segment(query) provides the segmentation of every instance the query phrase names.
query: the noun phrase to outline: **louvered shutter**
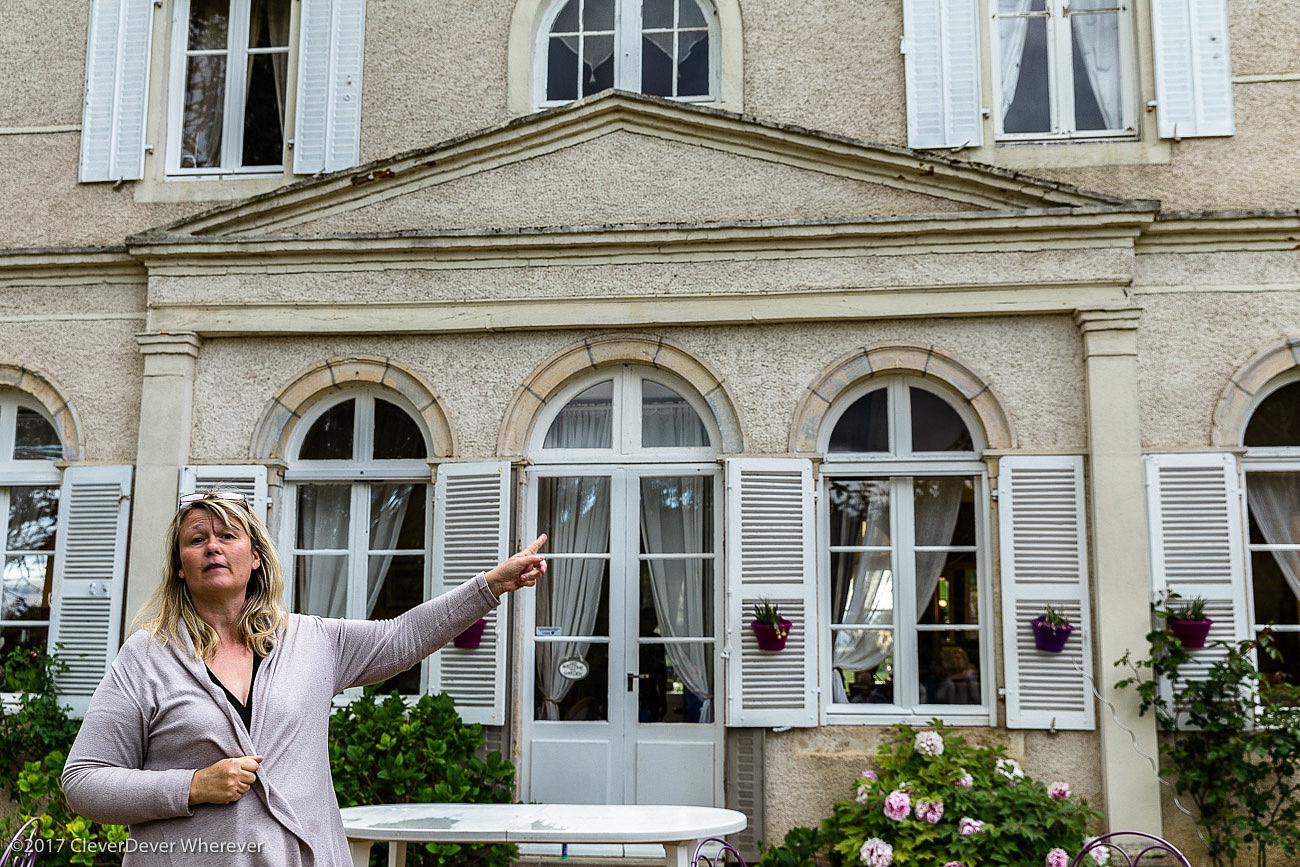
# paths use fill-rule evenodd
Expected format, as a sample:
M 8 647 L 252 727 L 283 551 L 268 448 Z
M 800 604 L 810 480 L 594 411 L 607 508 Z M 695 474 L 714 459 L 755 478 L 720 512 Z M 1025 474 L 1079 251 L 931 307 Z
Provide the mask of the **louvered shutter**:
M 1007 456 L 1000 460 L 998 491 L 1003 637 L 1003 648 L 1006 661 L 1006 711 L 1008 728 L 1092 730 L 1095 726 L 1095 712 L 1089 685 L 1092 675 L 1091 630 L 1088 581 L 1087 534 L 1082 458 L 1075 456 Z M 1076 627 L 1062 653 L 1036 650 L 1030 621 L 1042 613 L 1048 604 L 1062 610 Z
M 1231 135 L 1234 131 L 1232 88 L 1226 0 L 1152 0 L 1153 36 L 1158 132 L 1161 138 L 1217 136 Z
M 435 594 L 447 591 L 506 558 L 509 539 L 509 502 L 510 466 L 505 460 L 479 463 L 445 463 L 438 466 L 435 492 L 433 577 Z M 499 607 L 487 615 L 487 625 L 478 648 L 462 649 L 449 644 L 430 658 L 431 690 L 448 692 L 465 722 L 502 726 L 505 722 L 505 673 L 509 594 L 502 597 Z
M 124 591 L 125 563 L 132 471 L 130 466 L 87 467 L 67 467 L 60 493 L 50 634 L 50 645 L 69 668 L 56 679 L 60 698 L 80 716 L 119 648 Z
M 267 520 L 269 500 L 267 485 L 268 473 L 265 465 L 193 465 L 182 468 L 179 492 L 183 494 L 220 488 L 233 490 L 243 494 L 263 522 Z
M 727 726 L 815 726 L 819 717 L 816 657 L 818 625 L 813 561 L 813 506 L 811 461 L 799 459 L 731 459 L 726 463 L 727 663 Z M 753 605 L 763 597 L 778 605 L 781 615 L 794 623 L 784 651 L 760 651 L 750 625 Z
M 981 65 L 977 0 L 903 0 L 904 22 L 905 83 L 908 121 L 908 145 L 914 148 L 947 148 L 982 145 Z
M 297 102 L 294 141 L 294 172 L 300 174 L 330 172 L 358 165 L 360 154 L 361 88 L 365 23 L 365 0 L 303 0 L 300 23 Z
M 1251 637 L 1245 586 L 1245 565 L 1244 510 L 1235 458 L 1229 454 L 1167 454 L 1147 456 L 1146 461 L 1153 592 L 1174 592 L 1188 599 L 1199 595 L 1207 599 L 1206 612 L 1213 623 L 1208 641 L 1239 641 Z M 1198 678 L 1222 652 L 1212 647 L 1193 653 L 1197 660 L 1183 671 L 1188 678 Z
M 84 183 L 139 179 L 143 177 L 148 78 L 154 3 L 150 0 L 92 0 L 90 7 L 79 177 Z

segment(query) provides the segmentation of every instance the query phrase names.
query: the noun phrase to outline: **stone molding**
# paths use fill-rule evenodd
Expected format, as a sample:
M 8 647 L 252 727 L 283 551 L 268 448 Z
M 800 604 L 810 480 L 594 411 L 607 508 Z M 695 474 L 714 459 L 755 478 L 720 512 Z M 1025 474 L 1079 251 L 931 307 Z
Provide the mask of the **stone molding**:
M 1300 368 L 1300 337 L 1291 337 L 1278 342 L 1258 353 L 1235 372 L 1223 390 L 1212 416 L 1211 443 L 1217 447 L 1241 447 L 1247 421 L 1260 402 L 1271 390 L 1275 380 Z
M 65 461 L 79 461 L 85 457 L 85 444 L 82 438 L 81 425 L 74 409 L 64 396 L 64 390 L 46 374 L 30 366 L 0 361 L 0 387 L 8 387 L 21 392 L 37 401 L 51 418 L 62 442 Z

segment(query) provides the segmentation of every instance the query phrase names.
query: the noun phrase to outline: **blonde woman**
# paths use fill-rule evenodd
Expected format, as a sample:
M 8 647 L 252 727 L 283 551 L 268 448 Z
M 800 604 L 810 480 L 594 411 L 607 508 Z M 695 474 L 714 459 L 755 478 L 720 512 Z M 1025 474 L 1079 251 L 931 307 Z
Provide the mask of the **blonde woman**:
M 413 666 L 497 605 L 502 594 L 533 584 L 546 570 L 541 536 L 518 554 L 449 592 L 388 621 L 340 620 L 286 613 L 280 562 L 265 526 L 239 493 L 219 490 L 185 495 L 168 529 L 163 580 L 146 609 L 144 627 L 129 637 L 96 691 L 65 767 L 62 784 L 71 808 L 93 821 L 130 825 L 123 867 L 181 864 L 235 866 L 351 865 L 332 782 L 326 746 L 332 698 L 346 688 L 380 681 Z

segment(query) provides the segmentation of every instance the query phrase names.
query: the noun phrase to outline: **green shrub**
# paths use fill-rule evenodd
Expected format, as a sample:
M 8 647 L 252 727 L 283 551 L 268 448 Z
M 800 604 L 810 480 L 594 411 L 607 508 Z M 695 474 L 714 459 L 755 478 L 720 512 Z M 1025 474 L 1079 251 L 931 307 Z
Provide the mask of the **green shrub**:
M 18 814 L 7 818 L 6 836 L 11 834 L 31 817 L 41 815 L 43 846 L 37 862 L 41 865 L 86 865 L 90 867 L 107 867 L 121 863 L 124 842 L 129 834 L 125 825 L 99 825 L 79 816 L 70 809 L 59 784 L 65 761 L 65 753 L 55 750 L 40 760 L 27 762 L 15 783 Z
M 18 693 L 16 703 L 0 707 L 0 785 L 9 799 L 16 799 L 15 784 L 19 774 L 29 762 L 40 761 L 55 750 L 67 754 L 81 723 L 69 716 L 67 707 L 60 705 L 55 688 L 55 677 L 67 667 L 55 655 L 25 647 L 14 647 L 3 658 L 3 692 Z
M 1018 763 L 1006 756 L 1004 747 L 972 747 L 937 720 L 930 731 L 899 724 L 896 741 L 881 746 L 872 768 L 862 772 L 852 797 L 838 802 L 819 828 L 796 828 L 787 834 L 783 845 L 764 849 L 759 865 L 766 867 L 809 867 L 813 865 L 923 865 L 927 867 L 1040 867 L 1062 867 L 1085 844 L 1088 821 L 1100 815 L 1072 794 L 1064 781 L 1045 785 L 1025 777 Z
M 366 804 L 438 802 L 469 803 L 507 803 L 512 800 L 514 767 L 495 750 L 480 759 L 477 754 L 485 742 L 480 726 L 462 722 L 447 694 L 425 695 L 410 707 L 396 692 L 381 699 L 377 691 L 368 687 L 361 697 L 331 717 L 329 751 L 336 793 L 341 807 Z M 505 867 L 515 859 L 516 847 L 508 845 L 411 845 L 407 863 L 413 867 Z M 371 864 L 387 863 L 383 847 L 372 847 Z

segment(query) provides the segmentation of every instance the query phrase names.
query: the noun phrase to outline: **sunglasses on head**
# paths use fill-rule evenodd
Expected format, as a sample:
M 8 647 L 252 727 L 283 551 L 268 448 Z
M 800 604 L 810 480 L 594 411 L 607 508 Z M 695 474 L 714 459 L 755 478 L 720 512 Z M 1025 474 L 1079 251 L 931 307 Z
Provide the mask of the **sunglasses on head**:
M 235 491 L 217 490 L 215 491 L 200 491 L 182 495 L 178 501 L 178 508 L 182 508 L 188 505 L 209 500 L 217 500 L 238 503 L 248 508 L 248 499 L 242 494 Z

